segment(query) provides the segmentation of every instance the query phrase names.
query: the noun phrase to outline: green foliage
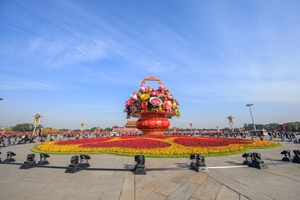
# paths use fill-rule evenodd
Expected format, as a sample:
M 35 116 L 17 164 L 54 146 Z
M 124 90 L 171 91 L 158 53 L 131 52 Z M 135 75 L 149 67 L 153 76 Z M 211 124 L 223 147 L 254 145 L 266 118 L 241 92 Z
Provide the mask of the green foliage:
M 7 128 L 3 129 L 8 132 L 12 132 L 13 131 L 12 127 Z
M 94 132 L 96 131 L 98 127 L 94 127 L 89 130 L 89 131 Z
M 289 131 L 297 132 L 300 131 L 300 122 L 286 122 L 288 123 L 284 123 L 286 130 Z
M 63 129 L 58 129 L 58 131 L 69 131 L 69 129 L 61 128 Z
M 112 131 L 112 128 L 108 127 L 103 130 L 105 131 Z
M 43 132 L 55 132 L 58 130 L 56 129 L 51 127 L 47 127 L 43 129 Z
M 21 132 L 26 132 L 33 131 L 34 128 L 32 124 L 30 123 L 24 123 L 22 124 L 18 124 L 13 127 L 12 126 L 12 131 Z

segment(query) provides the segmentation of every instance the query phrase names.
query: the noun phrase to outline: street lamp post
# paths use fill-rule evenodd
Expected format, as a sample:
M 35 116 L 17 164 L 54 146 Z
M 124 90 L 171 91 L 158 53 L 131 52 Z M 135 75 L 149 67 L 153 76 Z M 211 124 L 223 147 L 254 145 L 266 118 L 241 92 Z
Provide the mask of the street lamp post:
M 252 121 L 254 128 L 255 131 L 256 129 L 256 128 L 253 118 L 251 108 L 252 105 L 253 107 L 253 104 L 247 104 L 245 105 L 249 107 L 249 108 Z

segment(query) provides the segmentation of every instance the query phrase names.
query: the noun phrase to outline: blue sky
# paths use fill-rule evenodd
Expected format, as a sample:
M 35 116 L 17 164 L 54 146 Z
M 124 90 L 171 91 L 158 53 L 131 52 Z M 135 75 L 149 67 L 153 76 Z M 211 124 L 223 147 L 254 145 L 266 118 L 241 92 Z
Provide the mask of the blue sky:
M 125 102 L 134 91 L 138 90 L 142 79 L 153 75 L 162 80 L 165 87 L 169 88 L 180 104 L 181 118 L 173 117 L 170 121 L 172 126 L 187 128 L 191 122 L 194 128 L 203 128 L 228 127 L 227 115 L 234 116 L 235 127 L 242 127 L 244 123 L 252 123 L 249 108 L 244 105 L 251 103 L 255 105 L 251 107 L 255 123 L 259 124 L 292 122 L 300 120 L 300 1 L 296 0 L 245 1 L 227 0 L 218 1 L 190 0 L 186 1 L 172 0 L 153 0 L 149 1 L 137 0 L 75 0 L 69 1 L 54 0 L 50 1 L 44 0 L 0 0 L 0 98 L 5 98 L 0 103 L 0 126 L 11 126 L 21 123 L 31 123 L 33 119 L 32 114 L 39 112 L 45 114 L 40 123 L 46 127 L 78 129 L 83 121 L 85 128 L 121 126 L 126 123 L 126 115 L 123 111 Z M 146 82 L 155 87 L 159 85 L 154 82 Z

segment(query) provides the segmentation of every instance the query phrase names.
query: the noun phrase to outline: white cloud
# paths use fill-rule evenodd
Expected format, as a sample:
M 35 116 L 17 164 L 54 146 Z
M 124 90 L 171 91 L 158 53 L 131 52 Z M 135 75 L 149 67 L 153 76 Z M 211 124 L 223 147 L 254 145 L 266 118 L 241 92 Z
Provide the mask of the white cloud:
M 67 38 L 59 38 L 52 41 L 49 41 L 44 38 L 36 38 L 29 42 L 29 53 L 31 56 L 36 55 L 40 55 L 44 59 L 48 60 L 48 65 L 54 67 L 62 67 L 83 62 L 89 61 L 93 62 L 107 57 L 111 54 L 118 48 L 116 44 L 111 40 L 103 40 L 95 38 L 90 39 L 86 37 L 82 36 L 74 36 Z
M 50 84 L 45 82 L 33 80 L 29 80 L 24 78 L 19 78 L 6 76 L 0 75 L 0 89 L 5 90 L 16 90 L 31 89 L 50 90 L 59 90 L 64 89 L 64 87 L 53 84 Z

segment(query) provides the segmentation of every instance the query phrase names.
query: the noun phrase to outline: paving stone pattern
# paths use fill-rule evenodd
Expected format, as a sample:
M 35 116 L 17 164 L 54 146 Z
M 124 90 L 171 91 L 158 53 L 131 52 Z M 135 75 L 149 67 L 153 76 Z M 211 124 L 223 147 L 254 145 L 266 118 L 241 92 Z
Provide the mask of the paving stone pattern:
M 30 152 L 30 148 L 36 144 L 26 144 L 0 148 L 2 161 L 6 158 L 6 151 L 15 151 L 16 164 L 0 164 L 0 200 L 74 200 L 78 199 L 83 200 L 161 200 L 165 199 L 172 200 L 245 200 L 249 199 L 266 200 L 276 199 L 281 200 L 289 200 L 300 199 L 300 164 L 280 161 L 283 156 L 279 153 L 285 149 L 292 150 L 296 149 L 300 150 L 300 145 L 282 141 L 283 147 L 271 149 L 250 150 L 260 153 L 268 168 L 261 170 L 241 165 L 244 159 L 239 155 L 216 157 L 207 157 L 206 162 L 209 172 L 199 172 L 189 169 L 190 158 L 146 158 L 147 175 L 135 175 L 131 170 L 135 165 L 133 157 L 129 157 L 110 155 L 91 155 L 89 162 L 91 166 L 89 170 L 83 170 L 76 173 L 65 173 L 65 169 L 70 163 L 71 155 L 50 155 L 48 168 L 36 167 L 28 169 L 18 169 Z M 36 154 L 36 161 L 40 156 Z

